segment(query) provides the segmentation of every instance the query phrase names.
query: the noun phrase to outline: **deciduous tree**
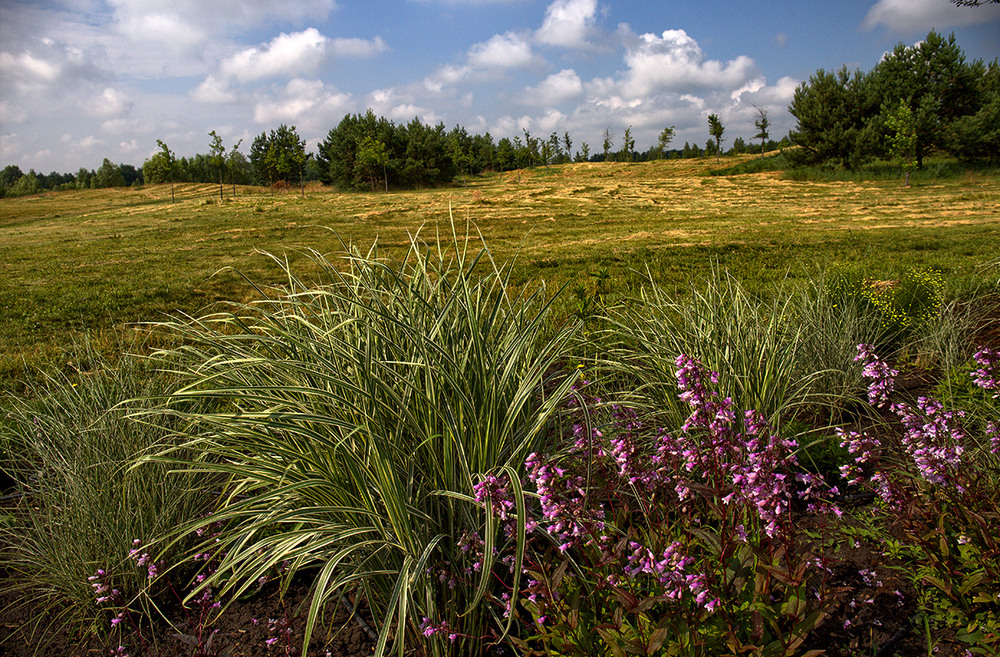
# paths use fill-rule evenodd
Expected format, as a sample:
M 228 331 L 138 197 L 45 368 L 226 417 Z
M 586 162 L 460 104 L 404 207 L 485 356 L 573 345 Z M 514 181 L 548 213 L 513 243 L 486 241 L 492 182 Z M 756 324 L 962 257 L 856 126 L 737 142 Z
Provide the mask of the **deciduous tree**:
M 212 139 L 210 146 L 210 157 L 212 164 L 217 168 L 220 188 L 220 201 L 224 199 L 223 192 L 223 188 L 226 159 L 226 150 L 223 144 L 222 139 L 213 129 L 209 134 Z
M 916 128 L 913 112 L 905 101 L 900 101 L 896 109 L 889 114 L 886 120 L 886 126 L 889 131 L 887 138 L 890 153 L 894 161 L 901 166 L 905 174 L 905 186 L 910 187 L 910 174 L 915 166 L 917 137 Z
M 161 156 L 162 166 L 166 170 L 171 186 L 171 202 L 175 203 L 173 178 L 176 162 L 174 155 L 163 141 L 157 139 L 157 145 L 161 148 L 159 155 Z
M 667 148 L 675 135 L 675 126 L 670 126 L 663 129 L 659 135 L 656 148 L 658 159 L 661 159 L 666 157 Z
M 715 138 L 715 149 L 718 162 L 721 157 L 721 145 L 722 139 L 725 129 L 717 114 L 710 114 L 708 117 L 708 122 L 710 135 Z
M 625 162 L 633 162 L 633 152 L 635 141 L 631 134 L 631 124 L 626 129 L 623 135 L 622 149 L 620 155 L 620 161 Z
M 770 123 L 767 109 L 754 105 L 757 118 L 755 120 L 754 124 L 758 131 L 754 138 L 761 140 L 761 154 L 763 158 L 766 141 L 770 138 L 769 130 Z

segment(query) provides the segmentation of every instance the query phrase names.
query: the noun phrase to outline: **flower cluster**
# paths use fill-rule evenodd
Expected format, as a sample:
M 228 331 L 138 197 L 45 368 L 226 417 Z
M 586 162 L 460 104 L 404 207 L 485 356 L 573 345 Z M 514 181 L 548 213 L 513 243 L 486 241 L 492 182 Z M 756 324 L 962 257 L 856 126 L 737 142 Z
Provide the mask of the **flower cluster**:
M 869 344 L 860 344 L 857 346 L 858 354 L 853 360 L 864 363 L 863 376 L 871 380 L 868 390 L 868 399 L 872 405 L 880 408 L 887 404 L 890 396 L 894 389 L 895 381 L 898 371 L 892 368 L 875 354 L 873 346 Z
M 424 617 L 418 628 L 424 637 L 430 638 L 436 635 L 442 635 L 446 636 L 450 642 L 456 641 L 458 637 L 458 633 L 454 632 L 447 621 L 432 622 L 430 618 Z
M 891 404 L 890 408 L 898 417 L 904 429 L 903 448 L 915 465 L 920 477 L 933 485 L 952 485 L 960 469 L 965 435 L 959 424 L 963 412 L 945 411 L 940 402 L 924 397 L 919 397 L 915 407 L 903 402 Z M 884 406 L 894 386 L 894 377 L 899 374 L 873 353 L 870 345 L 860 344 L 856 359 L 864 363 L 864 376 L 871 380 L 868 395 L 872 405 Z M 853 434 L 845 439 L 842 434 L 842 446 L 847 447 L 854 458 L 855 463 L 841 469 L 843 475 L 855 484 L 862 480 L 859 466 L 875 460 L 874 452 L 878 445 L 878 440 Z M 884 501 L 898 501 L 895 494 L 888 485 L 886 472 L 877 471 L 870 476 Z
M 589 545 L 604 528 L 604 510 L 599 506 L 589 504 L 585 478 L 581 475 L 570 473 L 567 469 L 532 452 L 526 460 L 525 466 L 528 471 L 528 480 L 534 486 L 539 498 L 541 517 L 540 525 L 559 541 L 559 548 L 563 553 L 575 546 Z
M 983 346 L 974 354 L 974 358 L 980 367 L 972 372 L 972 376 L 975 384 L 984 390 L 989 391 L 995 391 L 994 398 L 1000 397 L 1000 349 L 996 350 L 991 350 Z
M 953 481 L 961 463 L 965 434 L 957 424 L 957 420 L 964 415 L 961 411 L 956 412 L 944 411 L 942 404 L 936 400 L 920 397 L 915 408 L 903 403 L 895 404 L 891 407 L 899 418 L 905 430 L 903 441 L 904 447 L 916 465 L 921 477 L 930 483 L 937 485 L 946 485 Z
M 108 581 L 108 573 L 103 569 L 98 569 L 88 580 L 94 592 L 96 604 L 101 605 L 107 604 L 112 605 L 121 603 L 122 596 L 119 590 L 111 587 Z M 110 624 L 112 628 L 118 626 L 125 618 L 128 609 L 123 605 L 116 615 L 111 619 Z
M 515 509 L 516 505 L 512 498 L 509 486 L 505 475 L 502 480 L 494 475 L 490 474 L 484 477 L 482 481 L 474 485 L 473 491 L 477 502 L 491 509 L 493 514 L 502 521 L 512 520 L 516 513 Z
M 129 553 L 129 557 L 134 561 L 137 566 L 146 568 L 148 580 L 152 580 L 157 577 L 159 570 L 159 566 L 153 560 L 149 553 L 141 550 L 142 542 L 140 539 L 134 539 L 132 544 L 133 546 Z

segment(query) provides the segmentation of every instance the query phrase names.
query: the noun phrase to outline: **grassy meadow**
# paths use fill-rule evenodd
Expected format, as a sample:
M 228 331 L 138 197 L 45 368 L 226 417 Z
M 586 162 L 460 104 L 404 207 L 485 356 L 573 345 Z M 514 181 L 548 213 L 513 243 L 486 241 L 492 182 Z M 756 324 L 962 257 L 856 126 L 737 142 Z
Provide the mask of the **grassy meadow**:
M 887 174 L 842 179 L 828 171 L 710 175 L 715 169 L 755 165 L 749 158 L 565 165 L 481 177 L 448 188 L 393 193 L 281 192 L 192 185 L 124 190 L 69 192 L 0 200 L 0 462 L 5 478 L 0 521 L 0 651 L 22 654 L 209 655 L 476 655 L 722 655 L 855 657 L 862 654 L 995 655 L 1000 643 L 1000 277 L 1000 175 L 934 162 L 907 187 Z M 331 649 L 349 627 L 362 638 L 352 650 Z
M 305 247 L 329 254 L 341 250 L 341 240 L 366 249 L 377 238 L 383 250 L 405 250 L 411 234 L 450 230 L 450 219 L 482 234 L 498 261 L 517 256 L 514 283 L 542 280 L 551 286 L 570 285 L 561 302 L 569 313 L 576 297 L 592 294 L 598 273 L 610 277 L 606 292 L 613 298 L 631 293 L 650 273 L 655 281 L 683 288 L 715 266 L 727 269 L 756 291 L 784 278 L 814 274 L 835 263 L 856 263 L 874 277 L 893 278 L 909 266 L 940 270 L 951 286 L 965 286 L 1000 253 L 1000 178 L 979 172 L 922 181 L 904 189 L 898 180 L 831 182 L 784 180 L 778 171 L 736 176 L 707 176 L 711 169 L 734 165 L 736 158 L 717 163 L 708 159 L 641 163 L 573 164 L 478 177 L 465 186 L 409 192 L 344 194 L 321 188 L 269 194 L 267 189 L 226 187 L 222 203 L 216 185 L 175 184 L 173 204 L 169 184 L 136 189 L 63 192 L 0 200 L 0 387 L 13 391 L 36 367 L 58 362 L 61 347 L 85 330 L 97 335 L 123 323 L 161 319 L 177 310 L 194 313 L 220 300 L 246 300 L 254 293 L 241 274 L 258 285 L 279 282 L 283 276 L 259 250 L 298 261 Z

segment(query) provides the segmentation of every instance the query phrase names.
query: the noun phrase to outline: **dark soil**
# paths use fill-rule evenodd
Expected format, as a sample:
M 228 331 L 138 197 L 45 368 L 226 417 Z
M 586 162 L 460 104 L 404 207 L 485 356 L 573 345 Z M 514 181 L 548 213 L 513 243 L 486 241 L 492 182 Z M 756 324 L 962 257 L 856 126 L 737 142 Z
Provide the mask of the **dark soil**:
M 272 657 L 301 654 L 307 607 L 306 589 L 291 591 L 283 601 L 275 592 L 232 603 L 221 616 L 202 626 L 181 609 L 174 611 L 173 627 L 160 622 L 153 632 L 143 632 L 145 636 L 122 639 L 129 657 Z M 7 637 L 0 645 L 0 655 L 7 657 L 66 657 L 117 656 L 118 640 L 111 642 L 93 637 L 83 640 L 67 631 L 49 634 L 33 645 L 20 626 L 31 619 L 29 610 L 0 610 L 0 637 Z M 369 635 L 371 624 L 363 619 L 364 611 L 352 616 L 346 607 L 339 606 L 314 632 L 308 653 L 309 657 L 357 657 L 372 655 L 375 643 Z M 277 638 L 271 645 L 266 642 Z

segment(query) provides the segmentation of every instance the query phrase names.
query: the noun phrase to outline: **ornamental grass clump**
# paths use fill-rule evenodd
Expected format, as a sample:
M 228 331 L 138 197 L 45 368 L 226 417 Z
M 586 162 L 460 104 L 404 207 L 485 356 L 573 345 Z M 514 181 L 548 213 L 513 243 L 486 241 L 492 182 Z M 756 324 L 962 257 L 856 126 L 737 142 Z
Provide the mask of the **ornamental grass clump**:
M 77 375 L 54 375 L 29 395 L 6 404 L 3 438 L 13 457 L 8 470 L 17 482 L 13 499 L 5 509 L 5 522 L 0 525 L 0 563 L 3 567 L 0 592 L 8 602 L 28 610 L 29 626 L 0 638 L 0 652 L 6 641 L 29 641 L 41 649 L 64 630 L 81 641 L 94 634 L 106 640 L 116 626 L 117 602 L 143 597 L 145 603 L 135 606 L 147 619 L 153 606 L 170 600 L 162 586 L 149 582 L 146 568 L 139 573 L 129 557 L 134 537 L 160 535 L 207 510 L 215 500 L 210 492 L 215 480 L 180 472 L 169 474 L 169 465 L 147 462 L 136 466 L 136 460 L 168 445 L 175 426 L 169 419 L 143 424 L 128 416 L 157 407 L 155 400 L 171 385 L 168 379 L 156 375 L 142 359 L 125 356 L 114 362 L 95 353 L 87 342 L 66 353 L 70 362 L 81 367 Z
M 658 424 L 679 429 L 689 410 L 677 396 L 674 383 L 677 354 L 687 354 L 717 374 L 719 390 L 732 401 L 738 412 L 737 424 L 742 424 L 742 411 L 755 410 L 778 429 L 806 405 L 820 401 L 813 393 L 816 371 L 802 371 L 800 360 L 804 333 L 789 295 L 766 300 L 753 297 L 732 275 L 716 274 L 688 298 L 677 299 L 666 290 L 652 283 L 644 288 L 637 303 L 610 312 L 609 327 L 601 336 L 608 346 L 598 364 L 611 379 L 621 381 L 633 391 L 627 402 L 655 416 Z
M 307 645 L 323 606 L 346 595 L 366 601 L 379 627 L 377 653 L 423 644 L 430 654 L 481 654 L 504 635 L 510 622 L 486 602 L 497 583 L 491 579 L 498 524 L 476 504 L 477 487 L 487 475 L 506 473 L 517 482 L 526 456 L 535 451 L 570 389 L 574 375 L 560 371 L 574 327 L 552 330 L 545 290 L 513 291 L 509 268 L 496 265 L 485 248 L 474 251 L 454 234 L 450 244 L 424 244 L 415 237 L 400 260 L 385 259 L 375 245 L 367 254 L 350 248 L 337 263 L 311 251 L 309 255 L 326 282 L 308 285 L 275 257 L 288 276 L 285 288 L 267 291 L 263 300 L 209 316 L 161 326 L 183 344 L 158 356 L 185 381 L 172 400 L 206 400 L 213 411 L 182 415 L 189 423 L 184 446 L 201 455 L 192 466 L 229 477 L 220 509 L 198 523 L 221 523 L 222 530 L 203 550 L 216 555 L 216 569 L 199 584 L 231 597 L 249 589 L 263 573 L 287 561 L 287 579 L 306 576 L 313 584 L 305 631 Z M 522 492 L 514 485 L 507 518 L 514 523 L 515 543 L 523 544 L 525 518 Z M 466 556 L 476 540 L 487 548 L 476 569 Z M 507 569 L 511 588 L 519 588 L 520 556 Z

